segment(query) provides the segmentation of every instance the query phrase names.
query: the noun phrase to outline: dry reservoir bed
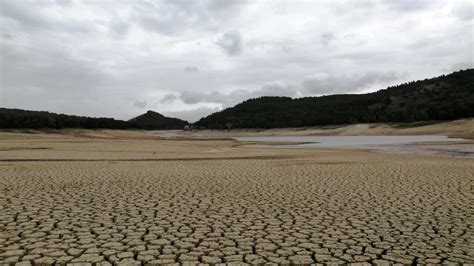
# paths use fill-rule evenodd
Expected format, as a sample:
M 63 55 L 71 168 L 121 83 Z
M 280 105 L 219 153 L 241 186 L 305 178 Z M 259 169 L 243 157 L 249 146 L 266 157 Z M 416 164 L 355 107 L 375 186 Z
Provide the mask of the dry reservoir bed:
M 367 151 L 273 149 L 250 149 L 236 145 L 233 141 L 218 141 L 110 139 L 96 139 L 56 135 L 2 134 L 0 138 L 0 264 L 37 264 L 70 263 L 129 264 L 204 263 L 294 264 L 367 262 L 372 263 L 474 263 L 473 197 L 473 159 L 381 154 Z

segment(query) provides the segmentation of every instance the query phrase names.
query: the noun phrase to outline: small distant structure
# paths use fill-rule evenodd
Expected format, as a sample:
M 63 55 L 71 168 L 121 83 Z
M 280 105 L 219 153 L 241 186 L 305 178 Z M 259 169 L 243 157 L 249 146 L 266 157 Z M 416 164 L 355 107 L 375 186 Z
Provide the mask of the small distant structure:
M 191 125 L 185 125 L 184 127 L 184 131 L 189 131 L 194 129 L 194 127 L 191 123 Z

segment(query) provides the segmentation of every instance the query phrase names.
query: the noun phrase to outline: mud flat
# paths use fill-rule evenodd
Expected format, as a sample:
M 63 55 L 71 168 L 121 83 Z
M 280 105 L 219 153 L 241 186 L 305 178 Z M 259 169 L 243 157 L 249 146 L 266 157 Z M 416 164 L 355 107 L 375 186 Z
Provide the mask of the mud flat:
M 233 138 L 241 142 L 250 143 L 248 147 L 270 147 L 303 148 L 310 148 L 315 149 L 322 148 L 345 149 L 362 149 L 388 153 L 407 154 L 412 154 L 444 156 L 470 158 L 474 159 L 474 141 L 458 138 L 447 138 L 446 136 L 434 135 L 419 135 L 409 136 L 405 135 L 403 136 L 253 136 L 239 137 Z
M 36 134 L 0 133 L 0 264 L 19 264 L 87 263 L 128 265 L 181 263 L 189 265 L 227 263 L 246 264 L 378 263 L 409 264 L 474 263 L 474 188 L 474 164 L 472 159 L 401 154 L 387 154 L 358 150 L 247 148 L 235 141 L 221 139 L 209 140 L 175 139 L 179 133 L 164 137 L 144 132 L 104 131 L 65 131 Z
M 378 136 L 409 135 L 442 135 L 461 138 L 474 139 L 474 118 L 443 122 L 428 121 L 424 122 L 402 123 L 404 124 L 396 123 L 386 124 L 382 123 L 362 124 L 321 126 L 302 128 L 255 129 L 210 130 L 201 130 L 184 132 L 180 131 L 172 131 L 159 134 L 171 136 L 170 135 L 201 137 L 232 137 L 255 136 L 369 136 L 373 135 Z

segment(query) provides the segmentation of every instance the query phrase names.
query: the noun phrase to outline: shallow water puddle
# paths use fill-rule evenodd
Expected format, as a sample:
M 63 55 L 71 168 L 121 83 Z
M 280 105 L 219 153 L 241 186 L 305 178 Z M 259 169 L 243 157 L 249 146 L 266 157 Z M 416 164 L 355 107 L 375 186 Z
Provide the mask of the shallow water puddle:
M 297 148 L 324 148 L 357 149 L 372 149 L 390 153 L 411 154 L 436 155 L 444 156 L 474 158 L 474 143 L 458 143 L 468 141 L 460 138 L 450 138 L 446 136 L 434 135 L 405 135 L 403 136 L 261 136 L 239 137 L 233 138 L 239 141 L 271 142 L 275 143 L 282 142 L 286 145 L 267 145 L 263 144 L 251 145 L 260 147 Z M 288 142 L 295 142 L 294 145 L 288 145 Z
M 335 148 L 339 147 L 344 148 L 344 147 L 357 148 L 370 148 L 374 146 L 385 145 L 400 145 L 413 143 L 434 142 L 459 141 L 464 141 L 464 139 L 456 138 L 448 138 L 447 136 L 431 135 L 412 135 L 406 136 L 403 136 L 260 136 L 238 137 L 233 138 L 239 141 L 254 141 L 277 142 L 305 142 L 304 144 L 286 145 L 284 147 L 328 147 Z

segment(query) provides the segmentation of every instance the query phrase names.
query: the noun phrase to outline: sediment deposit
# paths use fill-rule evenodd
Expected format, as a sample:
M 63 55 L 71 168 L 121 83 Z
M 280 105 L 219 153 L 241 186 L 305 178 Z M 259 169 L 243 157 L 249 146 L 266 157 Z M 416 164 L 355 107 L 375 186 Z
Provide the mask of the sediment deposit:
M 32 134 L 0 133 L 0 264 L 98 263 L 98 265 L 121 264 L 126 265 L 182 263 L 191 265 L 201 263 L 295 264 L 330 263 L 474 263 L 473 195 L 474 167 L 472 159 L 388 154 L 365 151 L 277 149 L 263 149 L 243 147 L 231 140 L 165 140 L 151 137 L 142 139 L 136 131 L 131 138 L 113 136 L 106 138 L 98 132 L 96 137 L 65 134 Z

